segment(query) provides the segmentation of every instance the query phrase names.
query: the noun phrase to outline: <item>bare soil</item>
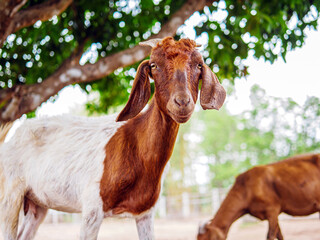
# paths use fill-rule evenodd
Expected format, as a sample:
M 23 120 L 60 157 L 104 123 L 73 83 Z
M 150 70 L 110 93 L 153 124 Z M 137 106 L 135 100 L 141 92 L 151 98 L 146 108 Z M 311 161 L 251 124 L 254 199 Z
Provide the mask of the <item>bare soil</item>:
M 155 222 L 155 234 L 157 240 L 195 240 L 199 222 L 206 220 L 205 218 L 201 219 L 197 218 L 188 220 L 184 219 L 157 219 Z M 280 224 L 284 238 L 287 240 L 320 240 L 320 221 L 317 215 L 314 215 L 310 218 L 290 218 L 286 217 L 280 220 Z M 138 240 L 138 237 L 134 220 L 130 219 L 106 219 L 101 227 L 98 239 L 101 240 Z M 57 224 L 44 223 L 40 226 L 35 240 L 74 240 L 79 239 L 79 235 L 80 223 L 61 223 Z M 229 233 L 228 240 L 265 240 L 268 226 L 267 221 L 253 221 L 244 223 L 244 221 L 240 220 L 233 224 Z

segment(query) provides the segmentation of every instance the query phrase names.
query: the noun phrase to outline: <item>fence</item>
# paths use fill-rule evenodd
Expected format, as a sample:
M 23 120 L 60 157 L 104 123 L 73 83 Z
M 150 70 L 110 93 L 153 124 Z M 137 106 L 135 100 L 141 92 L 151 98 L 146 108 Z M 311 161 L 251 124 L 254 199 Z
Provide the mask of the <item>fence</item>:
M 190 217 L 196 217 L 206 215 L 212 215 L 216 212 L 225 196 L 227 192 L 227 189 L 214 189 L 208 193 L 199 194 L 189 193 L 185 192 L 180 195 L 174 196 L 170 196 L 166 197 L 161 195 L 157 208 L 157 213 L 160 218 L 169 217 L 181 217 L 185 218 Z
M 173 196 L 160 196 L 156 209 L 157 209 L 156 216 L 160 218 L 183 218 L 205 216 L 212 216 L 216 212 L 225 196 L 227 192 L 227 189 L 214 189 L 210 192 L 201 194 L 189 193 L 185 192 L 179 195 Z M 52 210 L 50 210 L 46 219 L 47 222 L 57 223 L 60 222 L 79 222 L 81 218 L 80 214 L 69 214 Z
M 225 197 L 229 189 L 214 189 L 208 193 L 198 194 L 182 193 L 181 195 L 171 196 L 160 196 L 156 209 L 157 209 L 156 216 L 159 218 L 177 218 L 208 217 L 212 217 L 219 208 L 221 203 Z M 81 222 L 81 214 L 71 214 L 55 211 L 50 209 L 45 221 L 53 223 L 66 222 Z M 248 222 L 256 221 L 257 220 L 249 215 L 244 216 L 241 221 Z M 293 217 L 285 214 L 281 214 L 278 219 L 292 219 Z M 319 214 L 315 213 L 304 218 L 311 218 L 315 219 L 319 218 Z

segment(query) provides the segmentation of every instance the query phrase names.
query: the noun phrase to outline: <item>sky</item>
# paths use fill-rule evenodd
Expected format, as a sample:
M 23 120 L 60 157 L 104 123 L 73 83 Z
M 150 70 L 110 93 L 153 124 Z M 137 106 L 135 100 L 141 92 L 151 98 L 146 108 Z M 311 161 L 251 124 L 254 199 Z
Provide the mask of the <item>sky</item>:
M 80 108 L 88 101 L 88 97 L 86 93 L 77 85 L 73 86 L 70 86 L 66 87 L 61 90 L 56 98 L 57 99 L 53 102 L 48 101 L 42 104 L 40 108 L 37 109 L 36 114 L 37 117 L 48 116 L 58 115 L 63 114 L 67 114 L 78 108 Z
M 319 72 L 320 68 L 320 31 L 313 31 L 307 31 L 307 37 L 303 46 L 303 47 L 287 53 L 286 64 L 280 57 L 275 63 L 271 64 L 262 60 L 257 61 L 251 57 L 251 58 L 246 61 L 249 66 L 249 71 L 250 75 L 245 79 L 236 80 L 234 88 L 235 89 L 236 97 L 229 99 L 228 107 L 232 112 L 237 113 L 244 108 L 250 108 L 250 102 L 249 97 L 251 88 L 254 84 L 258 84 L 261 88 L 265 89 L 267 95 L 271 96 L 287 98 L 289 97 L 298 103 L 302 105 L 308 96 L 315 96 L 320 97 L 320 76 Z

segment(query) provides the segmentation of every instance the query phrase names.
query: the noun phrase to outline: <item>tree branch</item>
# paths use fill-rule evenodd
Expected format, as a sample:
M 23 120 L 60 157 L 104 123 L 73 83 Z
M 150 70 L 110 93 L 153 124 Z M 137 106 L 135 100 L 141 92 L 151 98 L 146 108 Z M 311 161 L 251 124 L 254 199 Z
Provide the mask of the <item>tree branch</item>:
M 72 0 L 49 0 L 43 3 L 18 11 L 26 2 L 26 0 L 22 0 L 18 1 L 13 1 L 15 5 L 14 4 L 10 10 L 8 6 L 1 11 L 0 8 L 0 14 L 7 14 L 5 18 L 0 17 L 0 48 L 2 47 L 7 37 L 11 34 L 16 32 L 22 28 L 27 27 L 32 25 L 39 20 L 42 21 L 46 21 L 56 15 L 59 15 L 71 4 Z M 6 1 L 2 0 L 0 1 Z
M 11 22 L 14 15 L 26 2 L 26 0 L 0 0 L 0 48 L 1 48 L 5 40 L 9 34 L 12 31 L 12 27 Z
M 130 49 L 127 49 L 101 59 L 93 64 L 80 65 L 78 60 L 79 58 L 79 53 L 83 53 L 83 48 L 80 46 L 77 53 L 73 53 L 71 57 L 66 60 L 57 70 L 57 71 L 46 79 L 41 83 L 30 85 L 25 85 L 17 86 L 14 90 L 14 92 L 4 90 L 0 91 L 0 99 L 8 99 L 7 94 L 11 94 L 11 97 L 0 110 L 0 122 L 12 121 L 20 117 L 26 113 L 34 110 L 45 101 L 59 92 L 64 87 L 73 84 L 94 81 L 106 76 L 110 74 L 120 67 L 126 67 L 142 60 L 150 54 L 150 47 L 137 46 Z M 196 1 L 192 0 L 188 0 L 170 19 L 166 24 L 164 24 L 158 34 L 151 36 L 151 38 L 162 38 L 168 36 L 174 36 L 178 28 L 196 11 L 200 10 L 213 1 L 207 0 L 200 0 Z
M 13 19 L 15 28 L 14 26 L 13 32 L 15 32 L 21 29 L 22 28 L 33 25 L 33 24 L 39 20 L 42 21 L 46 21 L 50 19 L 55 15 L 59 15 L 66 10 L 66 9 L 72 2 L 72 0 L 49 0 L 41 4 L 36 5 L 20 11 L 17 13 Z

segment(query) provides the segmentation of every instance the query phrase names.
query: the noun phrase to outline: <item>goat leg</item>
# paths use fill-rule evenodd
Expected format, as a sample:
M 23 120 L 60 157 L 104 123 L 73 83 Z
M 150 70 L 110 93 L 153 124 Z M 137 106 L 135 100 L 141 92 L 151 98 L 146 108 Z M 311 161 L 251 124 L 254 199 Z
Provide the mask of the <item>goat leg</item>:
M 137 231 L 138 229 L 139 240 L 154 240 L 154 211 L 152 208 L 150 211 L 141 217 L 137 218 L 136 217 L 136 221 Z
M 269 226 L 267 237 L 267 240 L 274 240 L 277 236 L 278 240 L 279 234 L 282 240 L 283 239 L 278 222 L 278 215 L 271 216 L 273 217 L 268 218 Z
M 83 240 L 95 240 L 97 239 L 99 230 L 103 220 L 104 216 L 102 209 L 98 208 L 92 209 L 87 208 L 89 209 L 84 209 L 82 212 L 82 219 L 81 228 L 80 239 Z
M 281 231 L 280 227 L 278 225 L 278 229 L 277 238 L 279 240 L 283 240 L 284 239 L 282 234 Z
M 5 198 L 1 200 L 0 205 L 0 220 L 1 228 L 4 240 L 16 240 L 17 237 L 19 214 L 23 199 L 22 195 L 17 194 L 16 192 L 12 191 L 10 196 L 6 196 Z
M 25 199 L 25 207 L 24 205 L 25 215 L 23 221 L 23 223 L 19 231 L 18 238 L 18 240 L 29 240 L 33 239 L 39 226 L 44 219 L 47 213 L 47 209 L 39 206 L 27 199 Z

